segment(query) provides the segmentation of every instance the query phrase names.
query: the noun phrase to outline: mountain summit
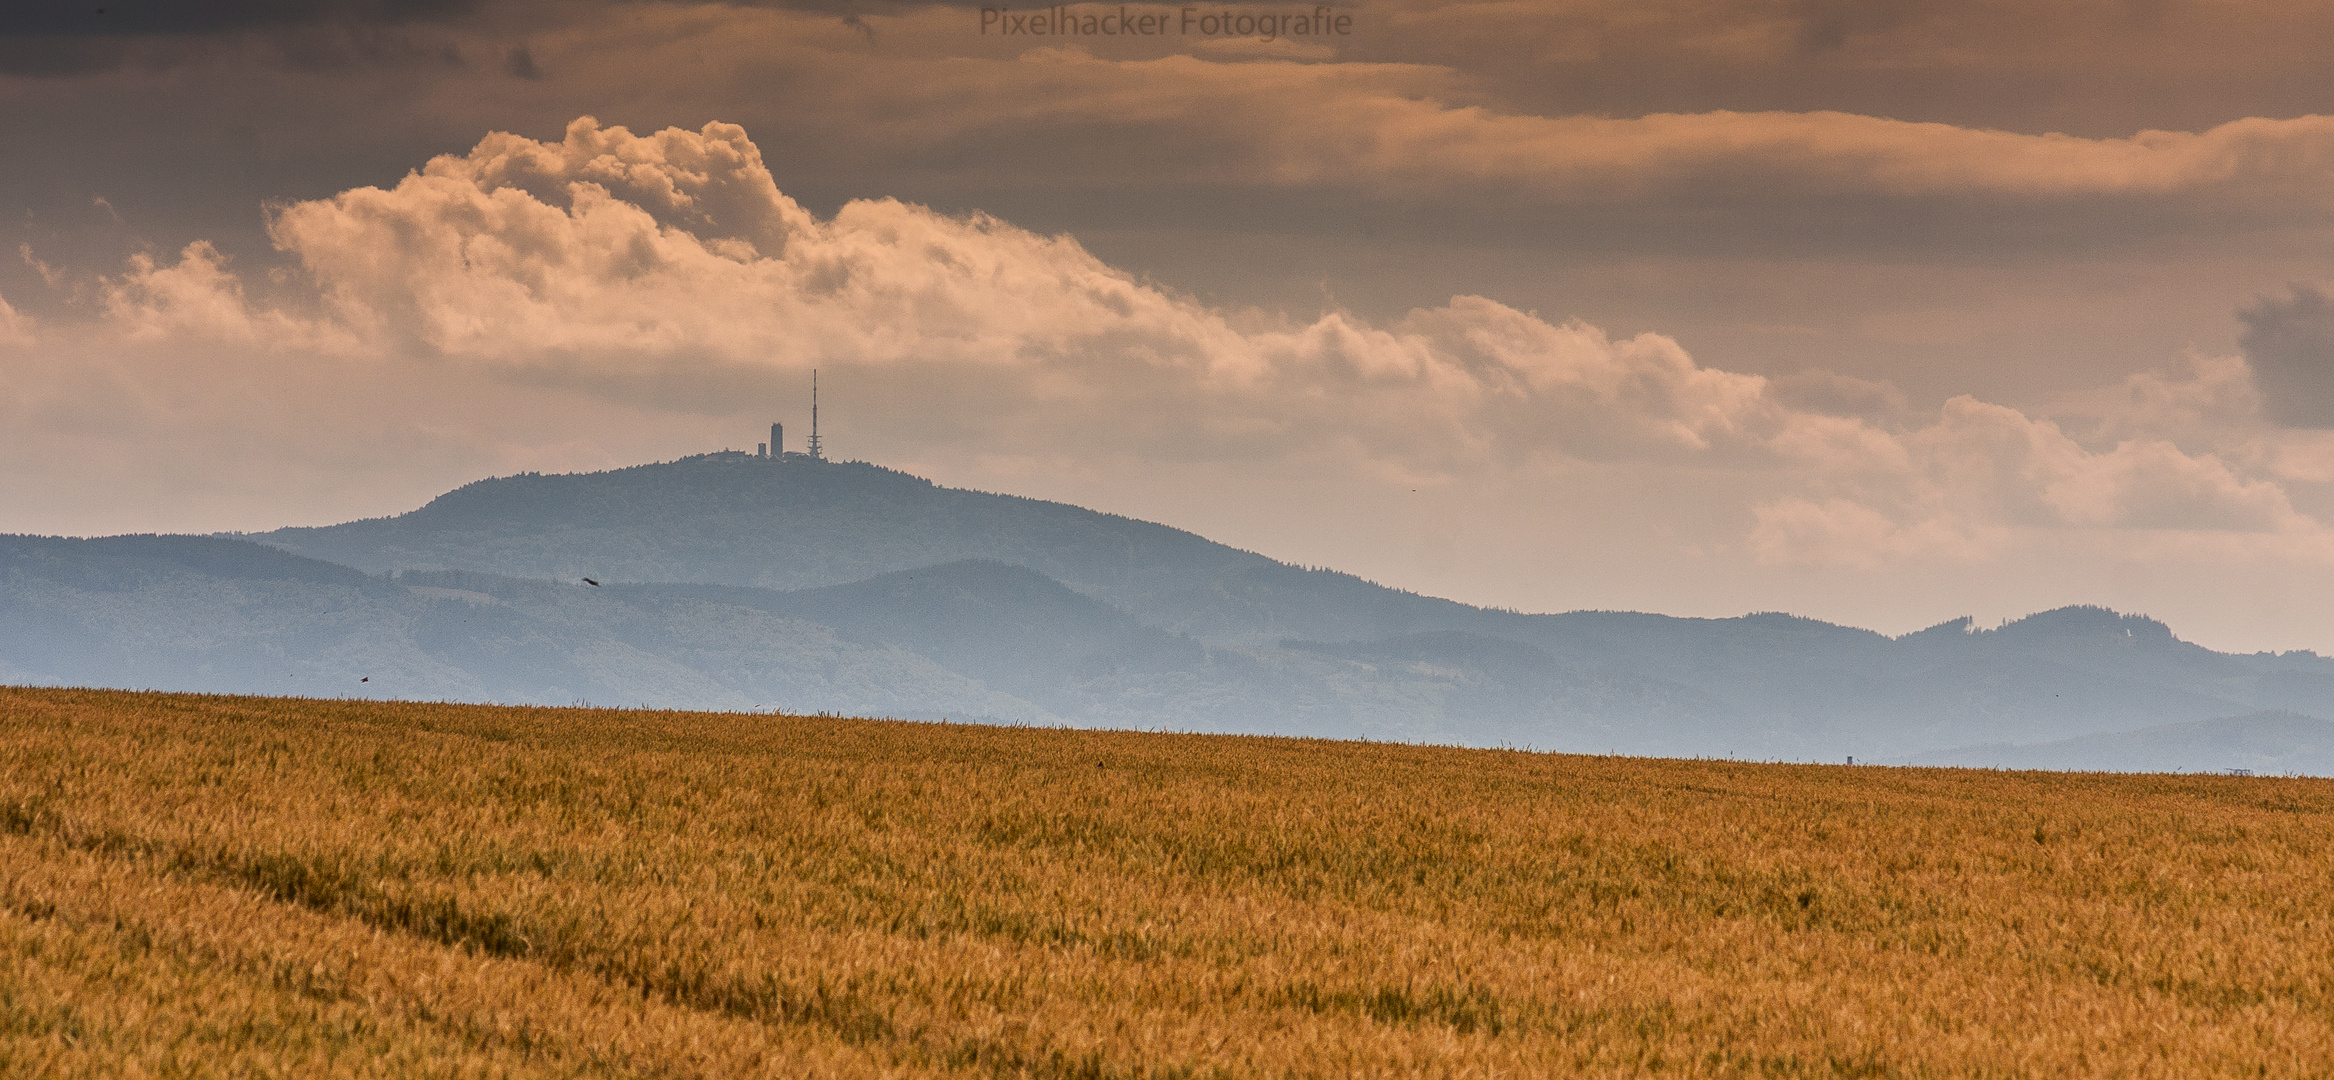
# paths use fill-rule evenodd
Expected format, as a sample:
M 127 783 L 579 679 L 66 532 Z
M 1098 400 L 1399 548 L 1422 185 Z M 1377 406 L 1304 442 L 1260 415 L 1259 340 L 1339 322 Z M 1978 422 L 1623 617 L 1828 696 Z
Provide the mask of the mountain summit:
M 883 574 L 966 560 L 988 560 L 1026 567 L 1165 629 L 1227 643 L 1266 644 L 1288 637 L 1391 633 L 1458 625 L 1477 609 L 1373 585 L 1349 575 L 1302 570 L 1167 526 L 1048 501 L 941 487 L 921 477 L 865 463 L 710 453 L 673 462 L 587 474 L 510 476 L 471 483 L 406 514 L 325 527 L 284 529 L 248 538 L 313 558 L 382 573 L 413 569 L 452 569 L 540 579 L 722 584 L 788 590 L 847 584 Z

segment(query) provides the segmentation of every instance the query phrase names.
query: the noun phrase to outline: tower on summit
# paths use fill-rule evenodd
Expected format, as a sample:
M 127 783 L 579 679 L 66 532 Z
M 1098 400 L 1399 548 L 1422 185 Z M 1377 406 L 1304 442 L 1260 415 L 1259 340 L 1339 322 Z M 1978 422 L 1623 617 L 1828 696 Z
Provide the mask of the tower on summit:
M 808 456 L 815 460 L 823 460 L 822 448 L 818 425 L 818 403 L 817 372 L 815 368 L 813 372 L 811 403 L 811 430 L 808 440 L 807 448 Z
M 805 452 L 793 456 L 823 461 L 823 445 L 819 430 L 817 371 L 812 371 L 811 404 L 811 428 Z M 770 425 L 768 442 L 755 444 L 755 450 L 749 456 L 775 461 L 782 461 L 787 457 L 782 423 L 774 422 Z

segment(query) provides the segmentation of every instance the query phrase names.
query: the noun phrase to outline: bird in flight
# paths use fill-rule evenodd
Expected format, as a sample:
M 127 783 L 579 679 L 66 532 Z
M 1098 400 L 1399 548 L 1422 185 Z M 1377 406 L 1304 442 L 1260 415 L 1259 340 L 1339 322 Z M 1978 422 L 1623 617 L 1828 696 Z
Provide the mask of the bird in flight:
M 600 587 L 600 583 L 596 580 L 588 577 L 582 578 L 583 582 L 594 587 Z

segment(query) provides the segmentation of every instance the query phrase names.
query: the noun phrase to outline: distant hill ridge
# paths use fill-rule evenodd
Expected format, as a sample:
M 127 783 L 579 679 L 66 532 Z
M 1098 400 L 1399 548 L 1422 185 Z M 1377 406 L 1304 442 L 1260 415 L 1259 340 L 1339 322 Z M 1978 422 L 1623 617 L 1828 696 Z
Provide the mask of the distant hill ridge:
M 1283 666 L 1333 661 L 1372 675 L 1401 670 L 1434 685 L 1420 710 L 1470 714 L 1502 736 L 1528 742 L 1532 717 L 1625 718 L 1638 746 L 1705 747 L 1712 729 L 1728 730 L 1724 752 L 1837 743 L 1944 746 L 1962 742 L 2053 738 L 2274 707 L 2334 714 L 2334 663 L 2311 655 L 2233 658 L 2178 640 L 2162 622 L 2094 607 L 2065 608 L 1984 630 L 1961 618 L 1898 639 L 1777 612 L 1708 620 L 1612 611 L 1537 615 L 1486 609 L 1379 586 L 1348 574 L 1295 567 L 1170 527 L 1041 500 L 940 487 L 920 477 L 868 464 L 709 456 L 598 473 L 507 477 L 464 486 L 405 516 L 317 529 L 282 530 L 253 539 L 369 570 L 453 568 L 529 577 L 744 586 L 783 591 L 844 586 L 885 575 L 987 561 L 1026 568 L 1117 609 L 1144 626 L 1215 646 L 1270 654 Z M 927 612 L 897 596 L 867 601 L 886 612 L 891 635 L 930 647 Z M 1551 662 L 1532 672 L 1517 664 L 1512 645 L 1535 648 Z M 1482 656 L 1454 664 L 1453 641 L 1479 642 Z
M 1029 567 L 1089 595 L 1131 610 L 1188 611 L 1194 620 L 1240 621 L 1208 597 L 1182 595 L 1244 574 L 1288 569 L 1270 559 L 1170 527 L 1042 500 L 940 487 L 920 477 L 870 464 L 708 456 L 597 473 L 501 477 L 465 485 L 408 514 L 317 528 L 290 528 L 249 537 L 262 543 L 374 572 L 408 569 L 460 569 L 561 580 L 583 576 L 647 583 L 716 583 L 786 590 L 845 584 L 885 573 L 968 559 L 991 559 Z
M 2163 622 L 2095 607 L 2068 607 L 1982 630 L 1964 617 L 1896 638 L 1776 612 L 1707 620 L 1625 612 L 1534 614 L 1486 609 L 1379 586 L 1345 573 L 1291 566 L 1166 526 L 1034 499 L 957 490 L 875 465 L 727 455 L 586 474 L 509 476 L 463 486 L 406 515 L 248 537 L 0 538 L 0 680 L 279 693 L 312 684 L 318 692 L 485 701 L 644 703 L 1324 735 L 1658 754 L 1817 759 L 1902 757 L 1977 744 L 2032 744 L 2273 710 L 2334 717 L 2334 661 L 2305 652 L 2234 656 L 2180 641 Z

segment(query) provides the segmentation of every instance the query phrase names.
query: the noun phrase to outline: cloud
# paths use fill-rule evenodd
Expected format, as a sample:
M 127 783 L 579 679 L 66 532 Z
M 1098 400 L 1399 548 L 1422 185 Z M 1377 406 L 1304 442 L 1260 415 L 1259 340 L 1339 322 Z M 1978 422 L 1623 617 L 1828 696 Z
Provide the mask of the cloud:
M 2152 529 L 2254 532 L 2310 531 L 2324 534 L 2322 527 L 2297 515 L 2284 490 L 2274 480 L 2245 478 L 2218 456 L 2190 456 L 2168 441 L 2125 442 L 2106 454 L 2087 454 L 2058 466 L 2044 486 L 2044 495 L 2060 521 L 2075 525 Z
M 512 77 L 534 81 L 540 81 L 547 77 L 535 60 L 530 49 L 522 44 L 511 48 L 505 56 L 503 71 Z
M 1826 370 L 1812 368 L 1768 379 L 1768 392 L 1787 407 L 1824 415 L 1863 419 L 1885 423 L 1901 418 L 1908 408 L 1907 397 L 1901 389 L 1887 382 L 1850 376 Z
M 2103 450 L 2088 449 L 2051 421 L 1962 395 L 1947 402 L 1934 422 L 1887 439 L 1893 455 L 1871 457 L 1872 469 L 1860 475 L 1840 463 L 1811 479 L 1819 486 L 1851 489 L 1853 495 L 1781 498 L 1756 506 L 1748 545 L 1755 558 L 1772 565 L 1873 567 L 1902 560 L 1970 563 L 2006 553 L 2026 534 L 2059 531 L 2252 535 L 2287 553 L 2312 550 L 2319 561 L 2334 560 L 2334 530 L 2298 511 L 2275 477 L 2248 474 L 2246 463 L 2211 453 L 2192 453 L 2165 439 L 2129 438 Z
M 1373 0 L 1340 6 L 1356 18 L 1356 32 L 1335 44 L 1342 60 L 1462 70 L 1487 103 L 1514 114 L 1687 115 L 1725 107 L 1748 113 L 1836 110 L 2007 130 L 2122 134 L 2146 128 L 2194 129 L 2236 116 L 2290 116 L 2320 103 L 2318 49 L 2334 19 L 2309 5 L 2213 0 L 2088 0 L 2040 9 L 1993 0 L 1888 5 L 1719 0 L 1666 4 L 1524 0 Z M 997 55 L 1020 44 L 978 35 L 974 4 L 912 4 L 894 0 L 806 0 L 718 4 L 617 0 L 392 2 L 388 0 L 247 0 L 221 4 L 40 5 L 10 23 L 37 37 L 25 60 L 53 62 L 74 43 L 142 35 L 188 51 L 228 33 L 336 25 L 373 29 L 435 23 L 518 35 L 590 25 L 605 39 L 630 39 L 636 78 L 679 92 L 683 83 L 705 83 L 709 102 L 745 100 L 734 73 L 766 81 L 770 63 L 792 61 L 783 41 L 852 25 L 885 41 L 887 54 L 921 59 Z M 1091 42 L 1121 60 L 1217 45 L 1169 38 L 1142 42 Z M 681 22 L 702 26 L 703 36 L 683 43 L 703 61 L 680 66 L 652 50 Z M 613 70 L 598 68 L 590 104 L 621 112 L 598 87 L 615 84 Z M 503 58 L 510 38 L 474 53 Z
M 36 5 L 9 18 L 5 36 L 94 36 L 209 34 L 258 27 L 313 24 L 325 22 L 393 25 L 465 15 L 481 6 L 477 0 L 212 0 L 203 4 L 137 3 Z
M 2177 370 L 2135 372 L 2116 384 L 2062 396 L 2048 411 L 2055 423 L 2084 446 L 2102 449 L 2128 444 L 2168 443 L 2189 456 L 2211 457 L 2239 473 L 2315 485 L 2334 482 L 2334 430 L 2282 425 L 2269 409 L 2261 379 L 2244 355 L 2216 356 L 2191 352 Z
M 2310 285 L 2294 284 L 2287 298 L 2264 298 L 2238 315 L 2246 327 L 2240 342 L 2262 392 L 2264 414 L 2280 423 L 2303 428 L 2334 428 L 2334 297 Z
M 1308 320 L 1214 309 L 1110 267 L 1068 236 L 1043 236 L 984 215 L 951 216 L 895 200 L 855 200 L 823 220 L 778 190 L 755 142 L 733 124 L 641 134 L 581 118 L 556 142 L 490 134 L 466 154 L 441 156 L 397 183 L 279 207 L 270 228 L 313 297 L 275 305 L 254 300 L 228 259 L 199 241 L 168 262 L 140 256 L 102 282 L 107 334 L 127 348 L 227 347 L 283 365 L 330 363 L 583 397 L 598 409 L 738 425 L 815 366 L 881 402 L 860 430 L 902 452 L 1101 462 L 1294 463 L 1332 473 L 1433 484 L 1506 476 L 1543 484 L 1590 469 L 1648 468 L 1731 478 L 1735 535 L 1716 539 L 1767 565 L 1971 564 L 2049 531 L 2209 534 L 2268 537 L 2288 551 L 2334 551 L 2323 526 L 2294 508 L 2269 455 L 2240 436 L 2255 419 L 2240 360 L 2196 360 L 2187 376 L 2135 376 L 2083 441 L 2054 421 L 1964 395 L 1923 419 L 1889 385 L 1817 371 L 1777 380 L 1705 366 L 1663 334 L 1622 336 L 1466 295 L 1382 325 L 1336 310 Z
M 2190 354 L 2183 370 L 2175 373 L 2139 372 L 2128 376 L 2120 386 L 2109 388 L 2092 408 L 2097 420 L 2096 438 L 2112 440 L 2163 439 L 2187 447 L 2242 454 L 2263 435 L 2264 400 L 2254 370 L 2244 357 Z
M 143 253 L 130 257 L 126 273 L 99 281 L 112 328 L 130 343 L 263 345 L 274 351 L 347 352 L 358 348 L 355 338 L 344 326 L 249 303 L 242 280 L 229 269 L 227 261 L 209 242 L 195 241 L 182 250 L 176 262 L 165 264 Z
M 1336 49 L 1328 44 L 1303 42 L 1289 38 L 1261 39 L 1247 36 L 1243 38 L 1211 38 L 1202 40 L 1196 47 L 1197 52 L 1232 59 L 1269 59 L 1311 61 L 1331 60 L 1336 57 Z
M 1549 260 L 1578 260 L 1618 249 L 1798 255 L 1849 248 L 1898 261 L 1905 251 L 2117 248 L 2137 233 L 2183 232 L 2242 248 L 2248 225 L 2326 225 L 2326 119 L 2221 111 L 2189 130 L 2055 125 L 2061 118 L 1962 116 L 1959 93 L 1913 108 L 1887 92 L 1766 94 L 1780 63 L 1799 73 L 1798 12 L 1772 5 L 1364 5 L 1366 32 L 1318 63 L 1222 54 L 1178 38 L 1138 51 L 1038 49 L 980 39 L 967 9 L 926 5 L 864 10 L 881 48 L 833 16 L 779 6 L 498 2 L 442 19 L 365 6 L 283 5 L 280 20 L 215 32 L 71 39 L 138 53 L 117 70 L 66 81 L 0 79 L 0 95 L 20 121 L 0 149 L 23 162 L 0 186 L 55 218 L 49 201 L 101 188 L 164 249 L 200 236 L 247 258 L 254 197 L 309 196 L 376 181 L 493 126 L 546 136 L 587 107 L 640 129 L 717 118 L 745 123 L 783 163 L 790 188 L 827 214 L 847 196 L 881 190 L 960 212 L 976 207 L 1085 236 L 1146 230 L 1192 247 L 1203 230 L 1349 239 L 1365 228 L 1387 246 L 1548 242 Z M 1947 44 L 1978 19 L 1950 6 L 1857 33 L 1822 62 L 1855 65 L 1826 76 L 1863 81 L 1899 62 L 1973 86 Z M 1185 269 L 1178 284 L 1224 295 L 1252 294 L 1257 271 Z M 1738 78 L 1733 91 L 1688 86 L 1719 63 Z M 26 52 L 28 63 L 64 62 L 72 48 L 44 40 Z M 1121 263 L 1174 272 L 1119 241 Z M 109 264 L 123 248 L 84 242 L 42 248 L 100 252 Z M 86 134 L 127 123 L 131 137 L 101 141 Z M 2064 102 L 2073 88 L 2024 96 Z M 1466 289 L 1508 289 L 1477 277 Z
M 1832 109 L 1656 111 L 1622 116 L 1528 112 L 1503 105 L 1448 68 L 1425 64 L 1209 59 L 1188 55 L 1112 60 L 1078 48 L 1047 46 L 1007 59 L 965 59 L 920 65 L 913 81 L 879 60 L 834 55 L 835 119 L 852 123 L 859 147 L 928 152 L 936 142 L 973 159 L 1007 148 L 1051 156 L 1029 133 L 1079 131 L 1093 139 L 1135 135 L 1154 145 L 1209 150 L 1204 156 L 1159 156 L 1174 177 L 1290 188 L 1331 188 L 1405 197 L 1462 190 L 1500 191 L 1544 201 L 1591 202 L 1754 190 L 1795 196 L 1861 194 L 1909 199 L 2067 200 L 2105 196 L 2145 198 L 2211 192 L 2257 200 L 2274 196 L 2324 207 L 2323 180 L 2334 168 L 2334 116 L 2242 117 L 2198 131 L 2143 130 L 2119 137 L 2086 137 L 1902 120 Z M 1073 177 L 1114 159 L 1074 155 L 1063 163 Z
M 1862 504 L 1836 497 L 1821 500 L 1793 497 L 1753 507 L 1754 524 L 1746 540 L 1754 560 L 1767 565 L 1874 570 L 1911 562 L 1975 563 L 1998 553 L 2011 538 L 2008 530 L 1998 525 L 1959 524 L 1942 516 L 1904 523 Z
M 1699 105 L 1601 104 L 1594 111 L 1518 93 L 1529 78 L 1483 78 L 1469 61 L 1480 46 L 1505 56 L 1528 40 L 1550 50 L 1560 43 L 1534 24 L 1493 43 L 1451 29 L 1489 14 L 1430 5 L 1381 4 L 1356 15 L 1377 27 L 1368 50 L 1347 41 L 1327 61 L 1313 42 L 1283 42 L 1255 49 L 1306 47 L 1303 57 L 1269 56 L 1232 41 L 1161 39 L 1159 55 L 1102 55 L 1112 43 L 1019 39 L 1000 55 L 965 9 L 928 5 L 862 13 L 884 48 L 827 14 L 776 7 L 650 3 L 625 8 L 624 18 L 524 18 L 529 64 L 596 87 L 595 101 L 655 103 L 648 116 L 751 112 L 758 131 L 821 146 L 821 167 L 946 176 L 954 186 L 1004 181 L 1053 189 L 1156 191 L 1175 184 L 1348 192 L 1361 197 L 1410 201 L 1459 194 L 1515 205 L 1866 196 L 1905 200 L 2046 201 L 2062 209 L 2105 196 L 2153 201 L 2201 193 L 2280 213 L 2324 211 L 2324 179 L 2334 167 L 2334 117 L 2239 115 L 2191 130 L 2124 127 L 2108 138 L 1944 120 L 1905 120 L 1893 101 L 1872 108 L 1716 108 L 1760 95 L 1718 95 Z M 1758 28 L 1757 44 L 1716 45 L 1706 34 L 1669 44 L 1667 66 L 1705 63 L 1743 49 L 1762 64 L 1804 64 L 1791 20 L 1754 6 L 1719 5 L 1698 15 Z M 515 43 L 459 28 L 444 46 L 501 73 Z M 1606 35 L 1632 20 L 1682 18 L 1630 8 L 1594 13 Z M 1498 21 L 1522 24 L 1578 16 L 1517 4 Z M 1933 14 L 1911 22 L 1925 34 L 1954 33 Z M 1914 48 L 1923 64 L 1949 65 L 1930 42 Z M 1466 57 L 1439 52 L 1455 40 L 1475 42 Z
M 2334 170 L 2334 118 L 2242 119 L 2196 133 L 2155 131 L 2102 139 L 1992 131 L 1834 112 L 1657 114 L 1636 118 L 1523 116 L 1389 96 L 1342 95 L 1290 114 L 1259 152 L 1273 178 L 1287 184 L 1326 184 L 1344 176 L 1360 182 L 1429 190 L 1457 184 L 1514 183 L 1558 199 L 1636 196 L 1728 178 L 1749 178 L 1805 191 L 1924 197 L 1950 195 L 2053 199 L 2087 196 L 2156 196 L 2188 191 L 2252 188 L 2300 194 Z
M 0 23 L 0 74 L 55 79 L 105 73 L 126 67 L 173 67 L 200 60 L 200 54 L 240 52 L 238 37 L 256 35 L 274 40 L 282 59 L 311 62 L 423 51 L 443 58 L 443 41 L 425 45 L 402 34 L 401 28 L 459 20 L 484 6 L 481 0 L 226 0 L 193 4 L 131 1 L 110 3 L 36 4 Z
M 753 143 L 731 125 L 642 136 L 580 119 L 558 144 L 492 135 L 467 155 L 440 157 L 390 190 L 367 188 L 280 209 L 271 227 L 352 332 L 407 344 L 447 359 L 631 385 L 631 375 L 673 364 L 804 372 L 817 365 L 907 369 L 943 382 L 973 376 L 1019 392 L 989 405 L 1010 423 L 1070 406 L 1132 450 L 1172 444 L 1237 455 L 1285 451 L 1360 428 L 1377 453 L 1445 460 L 1706 453 L 1759 454 L 1795 417 L 1764 398 L 1759 378 L 1700 367 L 1673 341 L 1653 334 L 1617 341 L 1585 323 L 1556 324 L 1479 297 L 1462 297 L 1382 329 L 1335 312 L 1309 324 L 1241 330 L 1224 315 L 1113 270 L 1068 237 L 1043 237 L 984 216 L 951 217 L 892 200 L 854 201 L 822 223 L 776 189 Z M 178 267 L 138 270 L 150 300 L 123 310 L 124 323 L 186 318 L 237 302 L 207 251 L 193 251 Z M 1152 415 L 1215 430 L 1199 443 Z
M 35 339 L 32 319 L 17 311 L 4 297 L 0 297 L 0 346 L 32 344 Z

